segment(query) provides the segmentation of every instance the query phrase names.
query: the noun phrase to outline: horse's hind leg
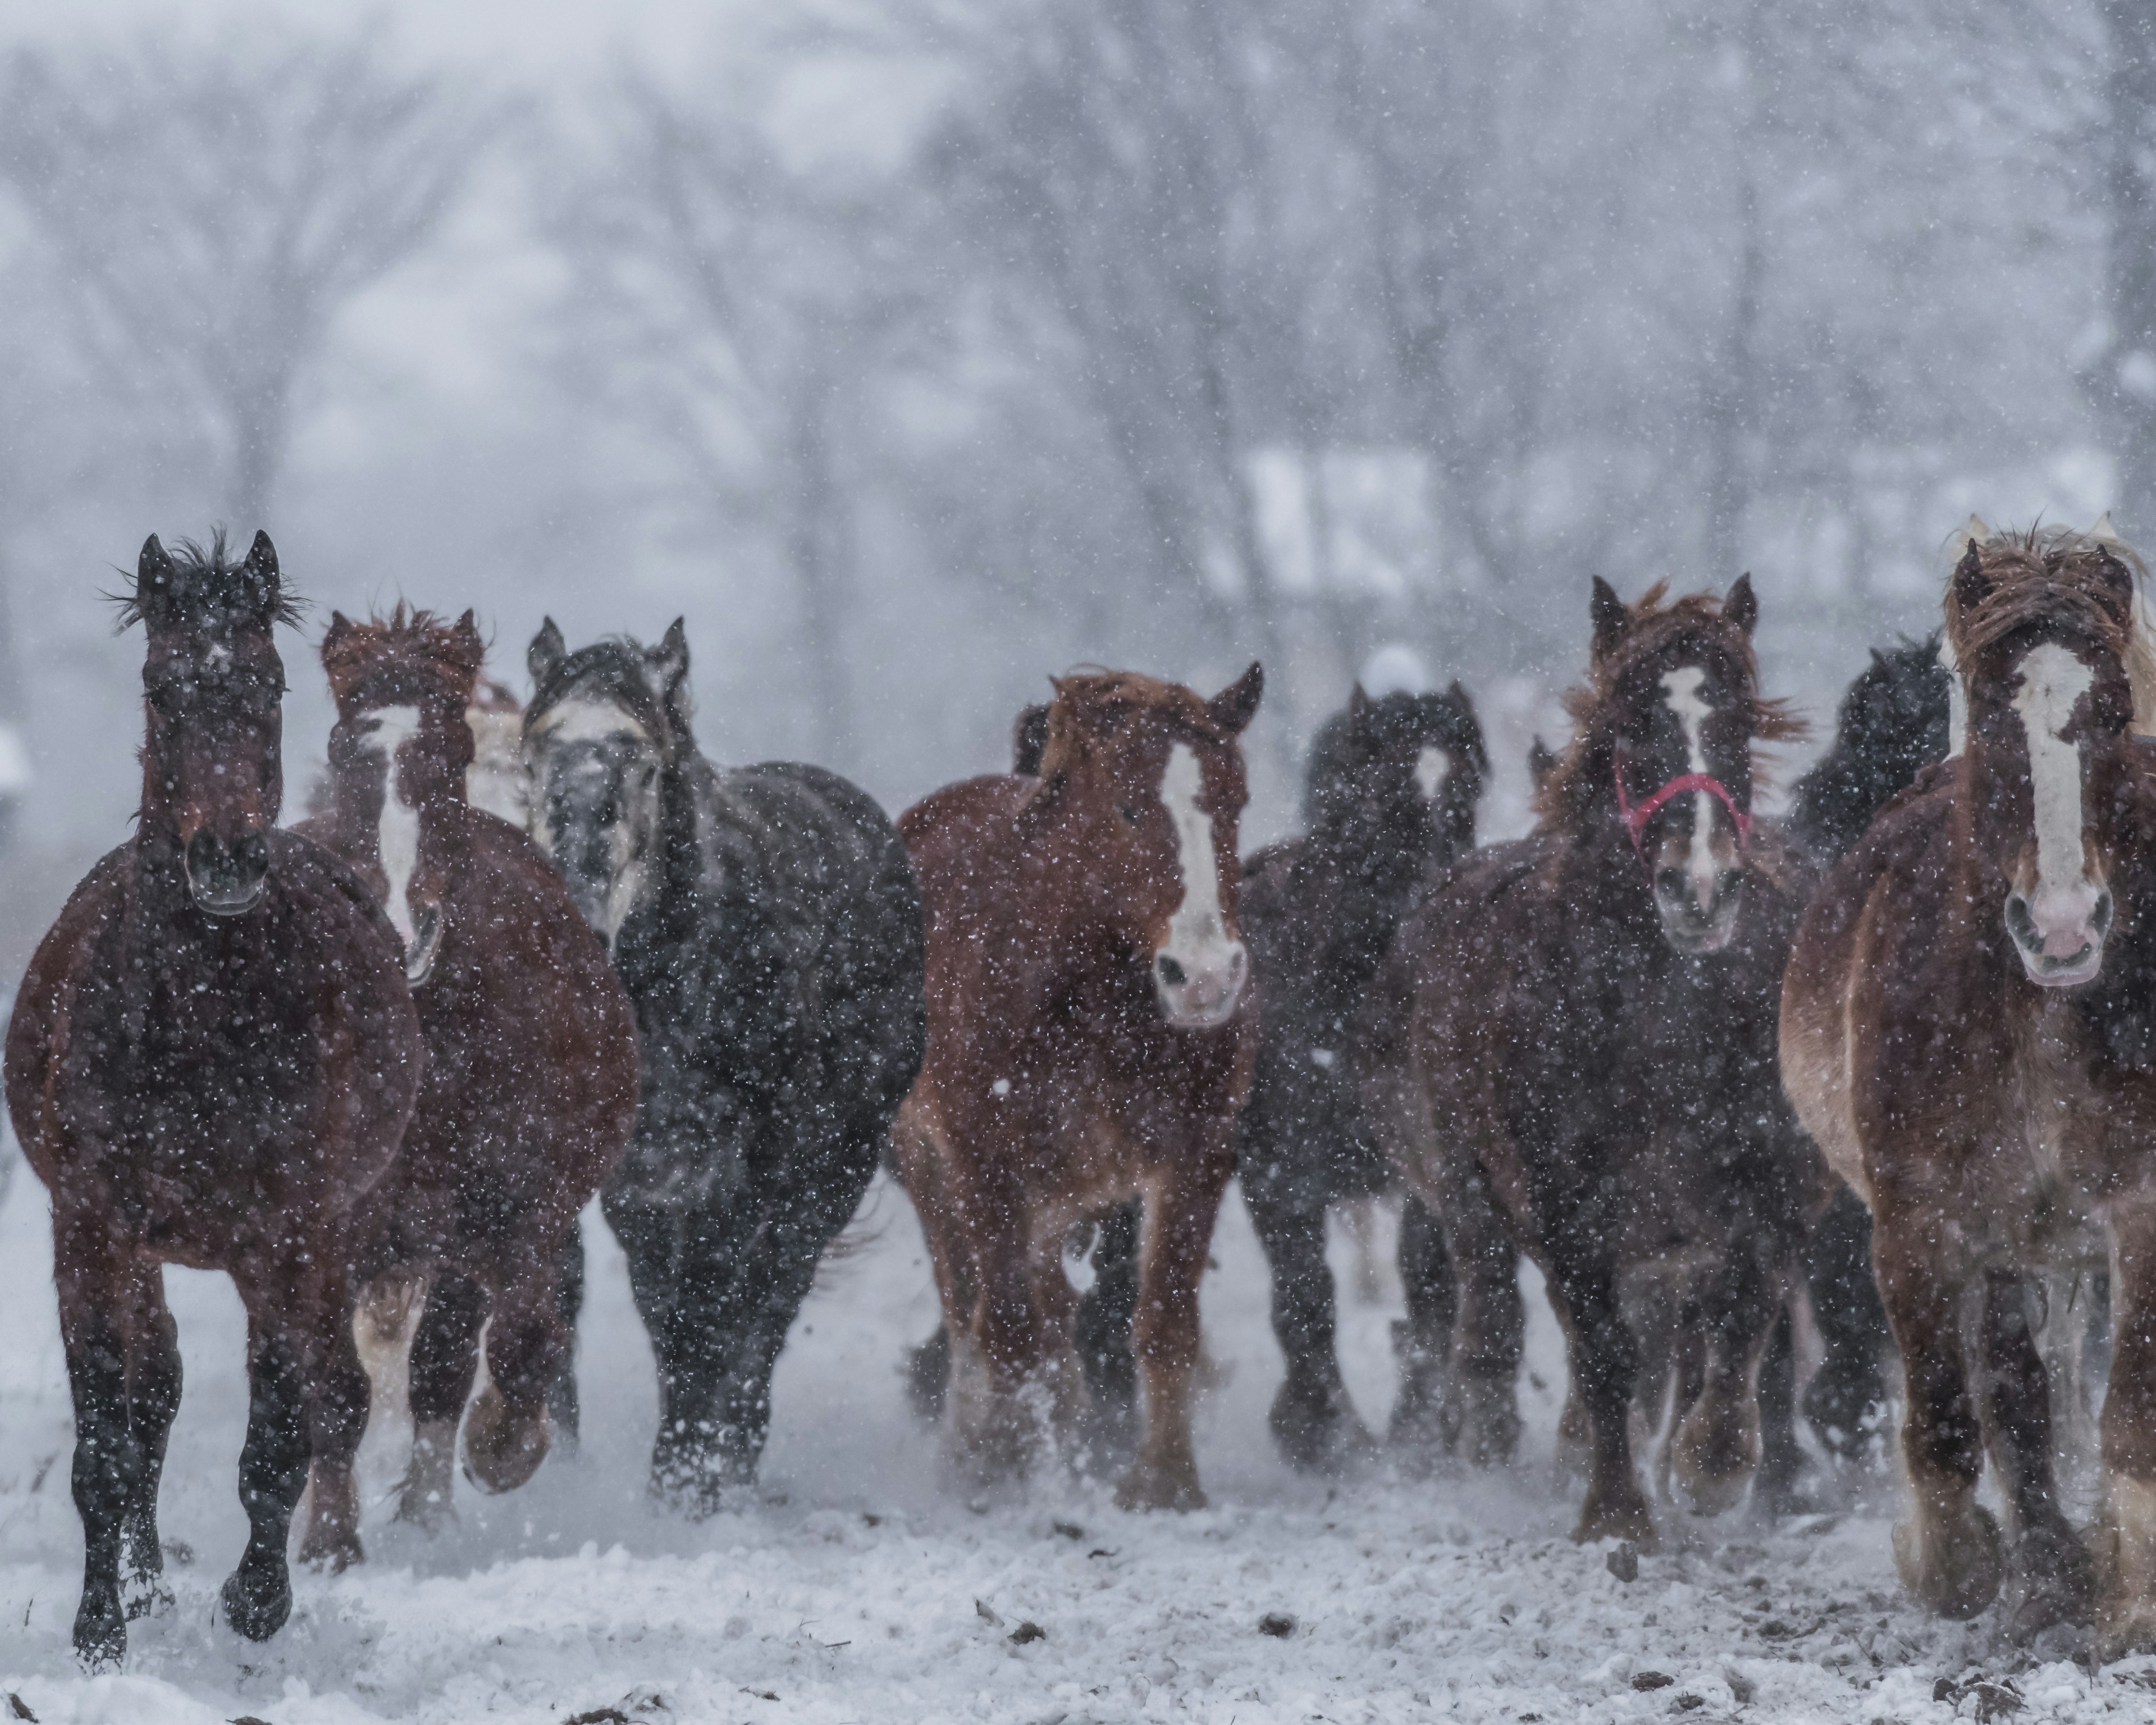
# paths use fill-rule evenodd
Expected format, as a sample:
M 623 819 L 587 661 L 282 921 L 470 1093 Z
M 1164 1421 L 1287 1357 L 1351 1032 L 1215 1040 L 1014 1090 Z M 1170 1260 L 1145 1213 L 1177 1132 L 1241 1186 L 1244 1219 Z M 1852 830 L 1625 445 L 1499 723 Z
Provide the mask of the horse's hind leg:
M 2120 1205 L 2112 1218 L 2113 1348 L 2102 1420 L 2102 1446 L 2106 1496 L 2095 1543 L 2099 1569 L 2099 1653 L 2108 1659 L 2156 1647 L 2156 1204 Z
M 1855 1460 L 1862 1453 L 1868 1418 L 1886 1404 L 1881 1359 L 1887 1326 L 1871 1266 L 1871 1221 L 1863 1203 L 1845 1187 L 1840 1187 L 1815 1230 L 1804 1257 L 1807 1287 L 1822 1347 L 1821 1363 L 1804 1395 L 1804 1412 L 1824 1444 L 1843 1461 Z
M 311 1459 L 312 1497 L 298 1555 L 309 1567 L 336 1573 L 363 1560 L 354 1460 L 367 1422 L 371 1385 L 359 1357 L 353 1330 L 352 1301 L 340 1278 L 334 1286 L 305 1261 L 294 1268 L 285 1289 L 305 1289 L 313 1297 L 297 1312 L 280 1306 L 277 1321 L 287 1325 L 290 1349 L 300 1361 L 305 1436 Z M 317 1241 L 313 1262 L 335 1261 L 336 1245 Z
M 1393 1338 L 1399 1382 L 1389 1429 L 1392 1442 L 1428 1450 L 1441 1442 L 1441 1403 L 1458 1304 L 1455 1277 L 1440 1223 L 1418 1194 L 1409 1192 L 1402 1206 L 1399 1256 L 1407 1316 L 1394 1324 Z
M 434 1533 L 454 1517 L 454 1461 L 457 1432 L 476 1376 L 479 1338 L 487 1315 L 486 1291 L 474 1277 L 444 1268 L 431 1277 L 410 1352 L 409 1398 L 414 1425 L 413 1448 L 408 1470 L 399 1486 L 397 1518 Z
M 1974 1499 L 1983 1461 L 1980 1425 L 1963 1356 L 1959 1321 L 1965 1288 L 1944 1253 L 1951 1234 L 1943 1219 L 1927 1211 L 1912 1214 L 1906 1223 L 1884 1209 L 1875 1219 L 1875 1250 L 1883 1301 L 1904 1364 L 1907 1405 L 1902 1446 L 1914 1499 L 1913 1515 L 1894 1530 L 1894 1551 L 1904 1585 L 1926 1607 L 1947 1617 L 1969 1618 L 1986 1609 L 1998 1592 L 2004 1570 L 1999 1536 L 1994 1520 Z
M 1078 1302 L 1075 1341 L 1089 1390 L 1100 1444 L 1108 1451 L 1126 1455 L 1135 1440 L 1138 1394 L 1137 1368 L 1131 1337 L 1137 1296 L 1142 1203 L 1122 1204 L 1102 1222 L 1091 1260 L 1096 1281 Z
M 548 1396 L 560 1378 L 568 1349 L 559 1302 L 558 1252 L 536 1254 L 495 1296 L 485 1341 L 489 1380 L 465 1428 L 467 1467 L 475 1482 L 490 1492 L 513 1490 L 529 1480 L 549 1452 Z
M 1620 1307 L 1614 1269 L 1604 1255 L 1582 1239 L 1561 1237 L 1548 1261 L 1549 1286 L 1571 1343 L 1571 1376 L 1586 1413 L 1589 1437 L 1589 1485 L 1573 1539 L 1584 1543 L 1613 1537 L 1651 1546 L 1656 1535 L 1635 1471 L 1630 1435 L 1630 1420 L 1637 1372 L 1637 1348 Z
M 1518 1286 L 1518 1251 L 1479 1164 L 1452 1169 L 1455 1176 L 1436 1209 L 1453 1271 L 1456 1300 L 1443 1422 L 1446 1440 L 1473 1467 L 1507 1464 L 1515 1453 L 1521 1429 L 1516 1389 L 1525 1332 L 1525 1312 Z
M 1293 1189 L 1293 1181 L 1246 1180 L 1245 1198 L 1270 1271 L 1271 1326 L 1286 1361 L 1286 1376 L 1271 1404 L 1269 1422 L 1274 1438 L 1290 1466 L 1304 1471 L 1335 1471 L 1348 1452 L 1368 1444 L 1348 1394 L 1337 1357 L 1334 1286 L 1326 1257 L 1326 1206 Z
M 2025 1277 L 1996 1271 L 1986 1279 L 1983 1326 L 1989 1407 L 1988 1434 L 2013 1512 L 2015 1541 L 2013 1559 L 2020 1596 L 2011 1616 L 2014 1633 L 2030 1636 L 2057 1623 L 2087 1621 L 2093 1599 L 2093 1578 L 2088 1555 L 2060 1510 L 2054 1477 L 2050 1385 L 2035 1338 Z
M 128 1617 L 139 1617 L 171 1606 L 172 1594 L 163 1582 L 163 1558 L 157 1518 L 157 1499 L 170 1430 L 181 1402 L 182 1370 L 175 1323 L 165 1301 L 162 1267 L 144 1264 L 136 1281 L 126 1370 L 128 1420 L 140 1459 L 141 1470 L 134 1501 L 123 1525 L 123 1582 Z
M 116 1665 L 124 1656 L 126 1639 L 121 1592 L 121 1563 L 125 1529 L 140 1502 L 146 1471 L 140 1444 L 129 1417 L 128 1389 L 130 1284 L 139 1271 L 110 1242 L 100 1217 L 66 1217 L 56 1205 L 54 1271 L 60 1324 L 75 1422 L 72 1486 L 85 1538 L 85 1579 L 73 1631 L 77 1657 L 90 1668 Z

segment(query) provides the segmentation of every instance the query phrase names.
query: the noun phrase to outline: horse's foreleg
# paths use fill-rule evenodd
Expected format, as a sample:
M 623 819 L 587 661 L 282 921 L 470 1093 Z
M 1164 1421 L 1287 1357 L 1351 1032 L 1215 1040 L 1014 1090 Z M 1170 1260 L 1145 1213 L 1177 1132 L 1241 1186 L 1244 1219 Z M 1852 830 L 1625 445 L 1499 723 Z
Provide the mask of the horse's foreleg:
M 1116 1502 L 1125 1508 L 1197 1509 L 1205 1506 L 1191 1445 L 1192 1385 L 1200 1350 L 1199 1290 L 1219 1205 L 1232 1166 L 1224 1126 L 1190 1165 L 1168 1169 L 1157 1180 L 1147 1197 L 1133 1340 L 1147 1402 L 1145 1427 L 1138 1458 L 1117 1486 Z
M 558 1279 L 558 1304 L 566 1337 L 558 1371 L 547 1396 L 556 1443 L 570 1456 L 576 1455 L 580 1441 L 580 1404 L 576 1373 L 577 1337 L 585 1291 L 586 1265 L 581 1219 L 571 1224 L 562 1250 Z
M 302 1360 L 287 1333 L 285 1313 L 262 1309 L 275 1299 L 251 1298 L 243 1287 L 249 1307 L 249 1420 L 239 1464 L 239 1497 L 249 1523 L 249 1538 L 239 1566 L 223 1584 L 220 1597 L 225 1620 L 243 1635 L 259 1641 L 275 1633 L 289 1615 L 292 1599 L 285 1554 L 293 1511 L 306 1483 L 311 1446 Z
M 1435 1209 L 1444 1234 L 1455 1290 L 1454 1320 L 1440 1425 L 1445 1440 L 1476 1468 L 1509 1463 L 1516 1450 L 1521 1426 L 1517 1409 L 1517 1381 L 1524 1338 L 1525 1311 L 1518 1287 L 1518 1250 L 1479 1163 L 1450 1164 L 1450 1178 Z
M 170 1606 L 173 1598 L 162 1580 L 163 1560 L 157 1517 L 157 1499 L 169 1434 L 182 1399 L 182 1369 L 175 1322 L 165 1301 L 162 1267 L 147 1264 L 140 1266 L 129 1337 L 126 1382 L 128 1419 L 141 1463 L 135 1499 L 124 1523 L 124 1581 L 128 1617 L 146 1615 Z
M 986 1481 L 1021 1475 L 1030 1463 L 1038 1436 L 1036 1422 L 1024 1393 L 1041 1367 L 1040 1341 L 1034 1319 L 1029 1247 L 1029 1220 L 1024 1194 L 1012 1179 L 980 1177 L 978 1171 L 961 1198 L 957 1225 L 963 1230 L 977 1291 L 970 1312 L 950 1314 L 961 1325 L 954 1360 L 952 1437 L 965 1466 Z
M 1102 1223 L 1091 1260 L 1096 1279 L 1080 1301 L 1075 1321 L 1076 1345 L 1104 1442 L 1125 1450 L 1137 1414 L 1137 1375 L 1131 1336 L 1137 1301 L 1142 1204 L 1132 1201 L 1118 1206 Z
M 1651 1547 L 1656 1538 L 1650 1516 L 1635 1472 L 1629 1427 L 1637 1368 L 1636 1346 L 1620 1309 L 1614 1268 L 1599 1249 L 1583 1237 L 1585 1230 L 1573 1230 L 1573 1236 L 1552 1249 L 1548 1266 L 1553 1299 L 1560 1305 L 1571 1348 L 1571 1379 L 1586 1413 L 1589 1442 L 1588 1487 L 1573 1539 L 1584 1543 L 1612 1537 Z
M 550 1438 L 547 1404 L 566 1359 L 567 1332 L 560 1311 L 559 1248 L 554 1246 L 518 1260 L 494 1291 L 485 1344 L 489 1382 L 469 1414 L 465 1434 L 465 1461 L 471 1479 L 485 1491 L 499 1492 L 515 1489 L 527 1481 L 548 1454 Z
M 2026 1277 L 1995 1271 L 1986 1281 L 1982 1331 L 1989 1404 L 1988 1433 L 2013 1512 L 2015 1540 L 2013 1558 L 2021 1595 L 2013 1613 L 2013 1630 L 2018 1635 L 2033 1635 L 2057 1623 L 2087 1621 L 2092 1599 L 2093 1580 L 2088 1554 L 2061 1512 L 2054 1480 L 2050 1384 L 2032 1323 Z
M 1394 1351 L 1399 1371 L 1399 1384 L 1389 1432 L 1394 1442 L 1415 1441 L 1426 1445 L 1439 1438 L 1441 1399 L 1459 1304 L 1455 1276 L 1440 1221 L 1419 1194 L 1409 1190 L 1402 1205 L 1398 1265 L 1405 1296 L 1406 1317 L 1393 1325 Z
M 1693 1513 L 1710 1516 L 1722 1513 L 1738 1502 L 1760 1462 L 1762 1443 L 1757 1387 L 1759 1368 L 1783 1304 L 1780 1281 L 1768 1265 L 1739 1249 L 1707 1286 L 1699 1309 L 1706 1346 L 1702 1382 L 1676 1430 L 1672 1465 L 1675 1487 Z
M 1245 1179 L 1245 1199 L 1270 1271 L 1270 1314 L 1273 1330 L 1286 1361 L 1286 1377 L 1271 1405 L 1269 1420 L 1273 1436 L 1291 1466 L 1306 1471 L 1336 1470 L 1347 1451 L 1368 1445 L 1349 1399 L 1337 1358 L 1334 1286 L 1326 1257 L 1326 1206 L 1284 1182 Z
M 1807 1287 L 1824 1353 L 1818 1370 L 1804 1393 L 1803 1410 L 1823 1443 L 1844 1460 L 1856 1457 L 1863 1445 L 1867 1417 L 1886 1404 L 1881 1361 L 1887 1326 L 1871 1267 L 1871 1221 L 1862 1201 L 1845 1186 L 1838 1188 L 1808 1247 L 1805 1260 Z
M 444 1268 L 431 1276 L 410 1348 L 408 1392 L 414 1426 L 413 1446 L 407 1471 L 399 1485 L 397 1518 L 432 1533 L 454 1517 L 454 1458 L 457 1432 L 476 1375 L 478 1341 L 487 1312 L 486 1292 L 473 1277 Z
M 363 1559 L 354 1461 L 367 1425 L 371 1391 L 353 1332 L 352 1298 L 342 1282 L 301 1266 L 285 1288 L 305 1288 L 312 1296 L 307 1310 L 280 1312 L 279 1321 L 287 1325 L 290 1348 L 300 1362 L 305 1435 L 311 1458 L 312 1495 L 298 1555 L 308 1566 L 336 1573 Z M 313 1262 L 331 1261 L 330 1249 L 319 1246 Z
M 132 1267 L 112 1245 L 99 1218 L 69 1218 L 54 1207 L 54 1272 L 62 1337 L 76 1426 L 71 1485 L 85 1538 L 85 1574 L 73 1638 L 77 1657 L 90 1669 L 116 1665 L 125 1655 L 126 1636 L 119 1585 L 124 1530 L 140 1499 L 145 1471 L 140 1445 L 129 1420 L 126 1317 Z
M 706 1388 L 694 1308 L 697 1293 L 689 1266 L 690 1235 L 704 1224 L 685 1197 L 655 1200 L 619 1181 L 603 1192 L 603 1213 L 624 1252 L 634 1300 L 653 1348 L 658 1375 L 659 1420 L 650 1463 L 650 1489 L 655 1498 L 671 1499 L 679 1488 L 685 1465 L 694 1453 L 691 1440 L 704 1417 L 698 1394 Z
M 2114 1276 L 2111 1291 L 2114 1318 L 2112 1355 L 2102 1420 L 2102 1455 L 2105 1475 L 2105 1498 L 2096 1543 L 2100 1572 L 2098 1617 L 2100 1651 L 2108 1658 L 2156 1646 L 2156 1204 L 2119 1207 L 2112 1218 Z
M 1959 1322 L 1965 1288 L 1956 1268 L 1929 1244 L 1951 1237 L 1944 1219 L 1928 1211 L 1903 1217 L 1883 1208 L 1875 1220 L 1874 1248 L 1884 1306 L 1904 1363 L 1907 1405 L 1902 1446 L 1914 1498 L 1912 1516 L 1894 1529 L 1894 1553 L 1904 1584 L 1925 1606 L 1948 1617 L 1968 1618 L 1984 1609 L 1996 1595 L 2004 1572 L 1999 1531 L 1990 1513 L 1974 1501 L 1982 1465 L 1982 1435 L 1963 1357 Z

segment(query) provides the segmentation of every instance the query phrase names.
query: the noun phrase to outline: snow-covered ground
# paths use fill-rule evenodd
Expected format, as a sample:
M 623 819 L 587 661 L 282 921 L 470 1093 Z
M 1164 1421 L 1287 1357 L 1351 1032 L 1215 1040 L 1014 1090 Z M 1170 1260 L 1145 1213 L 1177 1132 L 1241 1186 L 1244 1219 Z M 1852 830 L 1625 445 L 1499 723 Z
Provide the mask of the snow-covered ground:
M 1517 1473 L 1420 1482 L 1378 1476 L 1332 1488 L 1294 1478 L 1273 1456 L 1263 1416 L 1281 1368 L 1264 1317 L 1262 1266 L 1239 1200 L 1224 1214 L 1204 1296 L 1214 1378 L 1198 1432 L 1210 1510 L 1182 1517 L 1119 1513 L 1102 1486 L 1045 1476 L 1023 1504 L 976 1509 L 942 1487 L 933 1440 L 905 1412 L 897 1363 L 936 1320 L 922 1244 L 904 1197 L 880 1183 L 846 1255 L 804 1311 L 778 1375 L 775 1425 L 758 1497 L 699 1526 L 654 1514 L 641 1493 L 655 1401 L 650 1361 L 613 1241 L 597 1226 L 582 1355 L 587 1440 L 518 1495 L 484 1502 L 463 1487 L 461 1524 L 433 1543 L 388 1522 L 382 1500 L 402 1460 L 380 1426 L 368 1439 L 369 1563 L 335 1580 L 300 1574 L 292 1622 L 267 1645 L 246 1645 L 213 1619 L 214 1592 L 244 1540 L 234 1476 L 244 1414 L 240 1310 L 221 1278 L 172 1273 L 188 1379 L 162 1500 L 177 1609 L 133 1628 L 126 1673 L 84 1680 L 68 1651 L 81 1547 L 68 1487 L 70 1425 L 53 1310 L 44 1191 L 18 1168 L 0 1213 L 0 1725 L 20 1717 L 131 1725 L 355 1725 L 374 1721 L 683 1725 L 689 1722 L 1197 1721 L 1209 1725 L 1409 1720 L 1937 1721 L 1999 1714 L 2018 1691 L 2021 1718 L 2156 1718 L 2156 1661 L 2127 1661 L 2093 1678 L 2065 1656 L 2040 1663 L 1999 1646 L 1989 1627 L 1931 1622 L 1900 1597 L 1888 1551 L 1892 1485 L 1851 1512 L 1769 1529 L 1743 1517 L 1681 1527 L 1625 1582 L 1601 1552 L 1568 1542 L 1573 1496 L 1550 1481 L 1562 1346 L 1538 1300 L 1523 1399 L 1532 1439 Z M 1381 1425 L 1392 1391 L 1386 1327 L 1397 1303 L 1350 1301 L 1343 1312 L 1352 1385 L 1368 1420 Z M 1270 1614 L 1293 1620 L 1284 1637 L 1260 1630 Z

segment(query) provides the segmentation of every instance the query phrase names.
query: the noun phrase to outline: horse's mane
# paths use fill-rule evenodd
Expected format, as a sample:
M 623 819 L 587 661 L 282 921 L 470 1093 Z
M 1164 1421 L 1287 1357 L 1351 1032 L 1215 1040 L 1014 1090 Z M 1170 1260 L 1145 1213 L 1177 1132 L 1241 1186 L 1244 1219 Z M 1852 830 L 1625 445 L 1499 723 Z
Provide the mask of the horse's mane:
M 484 644 L 475 632 L 424 609 L 408 609 L 401 600 L 387 619 L 377 614 L 362 624 L 336 617 L 321 648 L 322 660 L 334 693 L 340 701 L 367 675 L 391 664 L 434 675 L 468 703 L 484 659 Z
M 1965 674 L 1980 655 L 2021 629 L 2039 623 L 2059 628 L 2113 655 L 2126 670 L 2137 695 L 2156 685 L 2156 649 L 2136 624 L 2140 586 L 2148 571 L 2138 554 L 2118 540 L 2063 528 L 2032 527 L 2022 531 L 2005 531 L 1984 538 L 1970 537 L 1948 583 L 1945 600 L 1946 635 L 1955 662 Z M 1965 601 L 1964 589 L 1982 582 L 1981 593 L 1973 606 Z
M 1807 727 L 1785 701 L 1759 696 L 1758 663 L 1749 634 L 1723 615 L 1722 604 L 1710 594 L 1697 593 L 1666 600 L 1666 583 L 1658 582 L 1627 608 L 1628 626 L 1608 654 L 1592 659 L 1587 680 L 1567 693 L 1563 704 L 1574 727 L 1573 737 L 1535 793 L 1534 806 L 1543 826 L 1554 831 L 1580 832 L 1611 797 L 1620 685 L 1632 665 L 1664 650 L 1673 642 L 1689 634 L 1735 661 L 1743 670 L 1748 707 L 1748 728 L 1755 743 L 1800 738 Z M 1763 776 L 1756 755 L 1753 764 L 1755 782 Z
M 235 562 L 228 556 L 226 531 L 222 526 L 213 530 L 209 547 L 184 537 L 166 553 L 172 567 L 168 591 L 154 596 L 183 613 L 222 621 L 239 614 L 265 611 L 267 623 L 297 625 L 301 617 L 301 603 L 274 582 L 265 593 L 257 575 L 248 568 L 244 559 Z M 118 570 L 126 584 L 125 590 L 104 595 L 119 607 L 115 632 L 122 632 L 146 619 L 153 595 L 143 588 L 140 571 Z
M 1163 720 L 1171 731 L 1191 741 L 1216 744 L 1232 743 L 1235 737 L 1215 719 L 1205 701 L 1188 687 L 1140 673 L 1086 668 L 1053 680 L 1056 696 L 1049 708 L 1046 739 L 1040 755 L 1039 775 L 1044 782 L 1060 776 L 1077 748 L 1080 735 L 1109 731 L 1132 711 L 1142 710 Z

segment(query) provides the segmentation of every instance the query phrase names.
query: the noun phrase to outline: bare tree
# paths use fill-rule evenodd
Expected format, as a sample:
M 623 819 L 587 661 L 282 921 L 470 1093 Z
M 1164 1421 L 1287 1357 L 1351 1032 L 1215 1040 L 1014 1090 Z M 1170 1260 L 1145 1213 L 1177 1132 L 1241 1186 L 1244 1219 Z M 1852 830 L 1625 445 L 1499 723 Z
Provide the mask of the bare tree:
M 2107 422 L 2118 464 L 2121 511 L 2145 534 L 2156 521 L 2156 10 L 2135 0 L 2105 0 L 2102 10 L 2108 36 L 2107 124 L 2103 129 L 2102 198 L 2107 220 L 2105 291 L 2110 326 L 2104 352 L 2090 379 Z
M 370 33 L 336 41 L 237 39 L 208 48 L 152 33 L 119 56 L 18 51 L 0 77 L 0 173 L 30 209 L 75 293 L 80 332 L 106 372 L 146 392 L 202 405 L 223 461 L 216 495 L 229 521 L 250 525 L 266 520 L 289 445 L 295 388 L 342 305 L 409 257 L 435 234 L 494 123 L 437 80 L 400 75 Z
M 851 761 L 858 742 L 846 642 L 862 454 L 854 434 L 879 370 L 901 352 L 922 302 L 918 249 L 908 243 L 909 191 L 850 166 L 800 166 L 786 159 L 753 121 L 754 99 L 746 72 L 688 100 L 639 74 L 619 78 L 603 105 L 606 136 L 598 165 L 554 201 L 549 220 L 578 270 L 583 313 L 605 361 L 593 383 L 664 439 L 680 460 L 695 511 L 759 521 L 790 582 L 807 680 L 814 745 L 821 759 Z

